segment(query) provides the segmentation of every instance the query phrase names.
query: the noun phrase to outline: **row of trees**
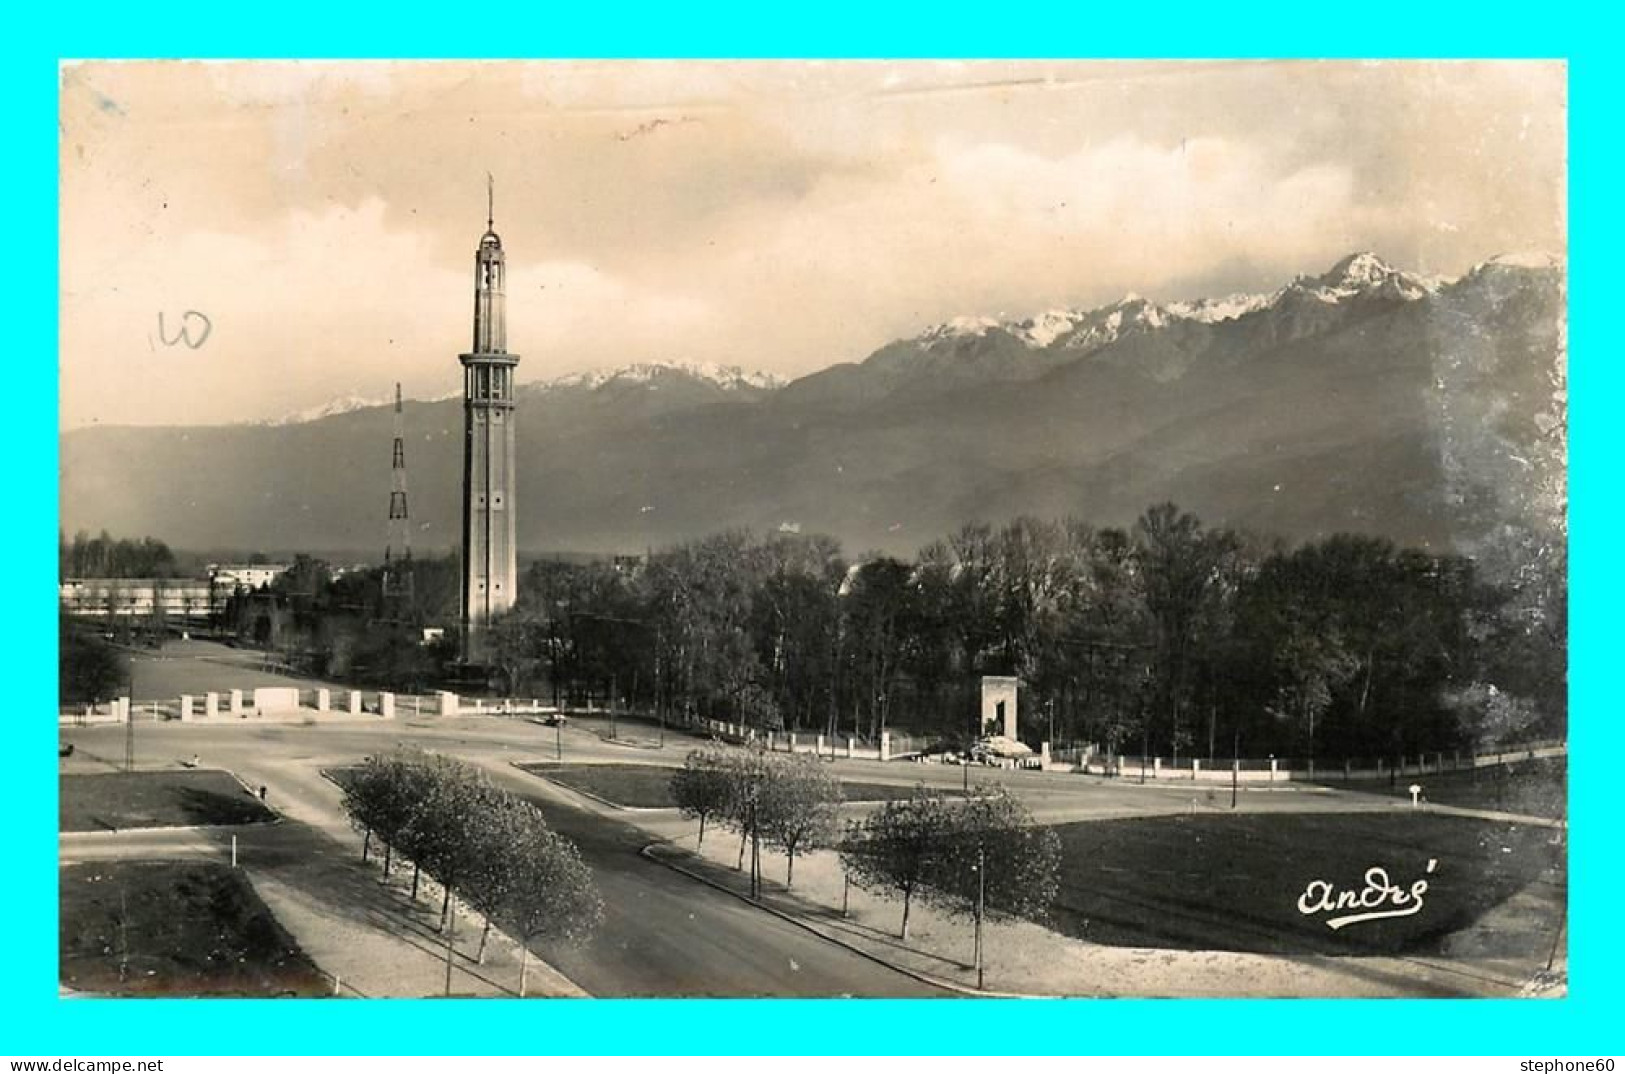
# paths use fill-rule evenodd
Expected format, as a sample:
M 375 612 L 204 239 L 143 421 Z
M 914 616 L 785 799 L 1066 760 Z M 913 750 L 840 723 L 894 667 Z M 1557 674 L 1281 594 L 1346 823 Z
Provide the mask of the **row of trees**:
M 135 539 L 114 538 L 105 530 L 93 537 L 86 531 L 78 531 L 71 540 L 59 532 L 59 578 L 159 578 L 176 576 L 181 569 L 175 555 L 164 542 L 151 537 Z
M 391 872 L 397 852 L 413 864 L 412 894 L 415 899 L 423 872 L 442 886 L 441 929 L 450 935 L 455 929 L 454 895 L 484 918 L 477 959 L 482 960 L 493 919 L 501 919 L 523 948 L 518 994 L 525 995 L 530 942 L 546 937 L 577 943 L 591 935 L 602 915 L 602 903 L 589 871 L 574 845 L 550 829 L 534 806 L 496 786 L 475 767 L 441 756 L 407 751 L 395 755 L 371 758 L 343 776 L 344 808 L 357 830 L 364 832 L 363 860 L 368 859 L 375 838 L 383 843 L 385 876 Z
M 1545 565 L 1539 587 L 1489 583 L 1466 558 L 1398 548 L 1386 539 L 1338 535 L 1295 548 L 1204 523 L 1170 503 L 1152 507 L 1128 530 L 1021 517 L 1000 528 L 974 524 L 927 546 L 911 561 L 876 555 L 851 563 L 830 538 L 727 532 L 655 552 L 640 566 L 539 562 L 525 572 L 515 610 L 492 630 L 501 688 L 519 695 L 551 690 L 560 703 L 609 698 L 658 711 L 872 738 L 884 729 L 955 739 L 975 732 L 979 676 L 1009 673 L 1023 678 L 1023 737 L 1187 756 L 1226 756 L 1238 746 L 1253 755 L 1365 757 L 1460 747 L 1502 736 L 1560 732 L 1566 719 L 1566 587 L 1561 563 Z
M 938 796 L 920 785 L 907 798 L 887 801 L 878 809 L 850 823 L 839 845 L 840 862 L 851 885 L 902 902 L 901 938 L 907 940 L 910 908 L 917 899 L 974 923 L 974 963 L 982 986 L 984 921 L 1002 918 L 1041 918 L 1057 895 L 1061 857 L 1061 841 L 1054 829 L 1036 825 L 1029 811 L 1002 786 L 980 786 L 960 802 Z
M 959 745 L 977 732 L 979 677 L 1017 674 L 1023 681 L 1020 734 L 1028 741 L 1213 759 L 1237 753 L 1315 759 L 1391 757 L 1564 732 L 1566 724 L 1566 564 L 1561 546 L 1549 548 L 1510 579 L 1486 580 L 1469 558 L 1398 547 L 1381 538 L 1337 535 L 1296 547 L 1208 525 L 1171 504 L 1160 504 L 1125 529 L 1023 517 L 1000 527 L 969 525 L 906 560 L 877 554 L 850 561 L 830 537 L 729 532 L 661 549 L 636 562 L 533 562 L 521 578 L 516 607 L 490 629 L 494 686 L 511 696 L 551 696 L 558 704 L 609 701 L 671 717 L 706 716 L 752 725 L 873 739 L 886 729 Z M 267 592 L 242 596 L 227 610 L 231 628 L 312 674 L 417 692 L 445 679 L 458 651 L 452 629 L 437 645 L 423 645 L 420 626 L 453 624 L 457 610 L 457 561 L 453 557 L 415 562 L 412 602 L 386 602 L 377 571 L 334 573 L 318 561 L 301 559 Z
M 456 658 L 458 647 L 454 632 L 447 629 L 438 642 L 425 643 L 422 627 L 455 623 L 458 610 L 459 563 L 456 556 L 418 558 L 395 568 L 411 577 L 406 596 L 385 598 L 381 568 L 337 571 L 320 559 L 301 555 L 270 585 L 259 591 L 235 594 L 224 603 L 220 626 L 243 642 L 275 651 L 285 662 L 312 676 L 356 682 L 404 692 L 421 692 L 443 682 L 448 664 Z
M 58 655 L 60 704 L 70 705 L 103 702 L 117 697 L 130 681 L 128 659 L 122 651 L 106 640 L 90 625 L 59 611 L 59 644 Z
M 862 818 L 839 827 L 840 785 L 821 761 L 809 754 L 774 754 L 756 750 L 714 746 L 690 752 L 683 767 L 674 771 L 670 788 L 683 816 L 698 821 L 697 847 L 703 847 L 707 827 L 719 824 L 741 836 L 737 868 L 743 869 L 748 849 L 752 898 L 761 892 L 760 849 L 764 844 L 787 855 L 786 888 L 792 887 L 796 859 L 817 849 L 836 848 L 847 883 L 902 904 L 901 939 L 908 940 L 910 909 L 921 900 L 975 924 L 975 963 L 981 984 L 984 921 L 1008 917 L 1041 918 L 1055 897 L 1059 880 L 1060 840 L 1054 829 L 1037 826 L 1028 810 L 1001 785 L 983 786 L 954 801 L 917 786 L 905 797 L 888 801 Z
M 747 848 L 750 855 L 750 881 L 752 896 L 760 894 L 762 844 L 784 852 L 787 857 L 786 888 L 793 885 L 796 857 L 832 844 L 838 832 L 838 809 L 843 799 L 840 784 L 821 761 L 809 754 L 777 754 L 718 746 L 692 751 L 672 776 L 671 790 L 683 816 L 699 821 L 697 846 L 702 846 L 708 825 L 719 824 L 741 836 L 738 867 L 743 869 Z

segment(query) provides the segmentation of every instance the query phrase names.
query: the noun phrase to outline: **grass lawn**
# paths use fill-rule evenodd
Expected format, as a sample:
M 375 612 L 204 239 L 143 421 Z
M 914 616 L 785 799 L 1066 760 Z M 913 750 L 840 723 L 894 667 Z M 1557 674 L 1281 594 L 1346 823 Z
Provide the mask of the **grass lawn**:
M 247 693 L 256 687 L 283 686 L 311 689 L 334 685 L 319 680 L 288 676 L 262 669 L 267 655 L 256 650 L 235 648 L 214 642 L 197 640 L 187 641 L 171 640 L 162 649 L 131 656 L 132 696 L 140 698 L 178 699 L 181 694 L 193 694 L 200 699 L 205 692 L 214 691 L 223 695 L 231 689 L 242 689 Z
M 1408 786 L 1413 782 L 1422 786 L 1425 800 L 1436 803 L 1554 818 L 1565 816 L 1567 800 L 1567 758 L 1559 757 L 1515 761 L 1506 765 L 1397 778 L 1391 788 L 1386 780 L 1346 783 L 1348 789 L 1409 798 Z M 1338 788 L 1346 785 L 1334 779 L 1317 781 Z
M 59 830 L 71 832 L 153 827 L 241 824 L 272 820 L 274 815 L 229 774 L 220 770 L 173 770 L 60 776 L 59 790 Z
M 1553 830 L 1423 813 L 1178 815 L 1174 816 L 1066 824 L 1056 828 L 1063 841 L 1061 892 L 1052 909 L 1051 926 L 1068 935 L 1104 944 L 1185 949 L 1214 949 L 1276 954 L 1393 954 L 1433 952 L 1444 935 L 1464 927 L 1533 880 L 1562 878 L 1565 848 L 1551 845 Z M 1393 884 L 1408 890 L 1417 879 L 1428 880 L 1422 911 L 1410 916 L 1350 924 L 1335 932 L 1324 922 L 1337 913 L 1300 914 L 1297 902 L 1312 880 L 1328 880 L 1339 890 L 1364 890 L 1364 873 L 1375 865 L 1385 868 Z
M 61 984 L 88 993 L 153 997 L 230 997 L 325 996 L 332 990 L 326 980 L 274 918 L 240 873 L 216 864 L 103 862 L 67 866 L 61 869 L 59 942 Z
M 520 765 L 525 771 L 578 791 L 583 791 L 621 806 L 637 808 L 668 808 L 676 805 L 670 793 L 670 781 L 675 767 L 626 764 L 563 764 L 542 762 Z M 909 788 L 842 780 L 842 788 L 847 801 L 881 801 L 906 795 Z

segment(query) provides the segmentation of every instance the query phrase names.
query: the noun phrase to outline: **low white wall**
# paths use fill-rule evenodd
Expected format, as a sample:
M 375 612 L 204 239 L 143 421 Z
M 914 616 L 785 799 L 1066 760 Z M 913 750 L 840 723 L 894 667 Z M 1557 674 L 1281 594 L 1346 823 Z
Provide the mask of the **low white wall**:
M 293 687 L 265 687 L 253 689 L 253 709 L 262 714 L 294 711 L 300 709 L 300 689 Z

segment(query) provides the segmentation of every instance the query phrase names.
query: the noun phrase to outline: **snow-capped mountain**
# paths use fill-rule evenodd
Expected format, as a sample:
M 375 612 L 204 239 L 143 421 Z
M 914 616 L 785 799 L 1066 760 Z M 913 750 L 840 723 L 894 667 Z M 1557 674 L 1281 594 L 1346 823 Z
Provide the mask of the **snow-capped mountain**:
M 248 423 L 261 425 L 278 426 L 306 423 L 370 408 L 394 404 L 392 395 L 371 398 L 354 395 L 346 395 L 286 414 L 278 418 Z
M 1275 295 L 1249 294 L 1240 293 L 1218 298 L 1204 298 L 1170 303 L 1164 308 L 1175 318 L 1209 324 L 1215 324 L 1236 319 L 1268 307 L 1274 299 Z
M 1371 252 L 1360 252 L 1346 257 L 1325 274 L 1317 277 L 1299 277 L 1276 294 L 1269 305 L 1276 306 L 1293 298 L 1302 297 L 1328 304 L 1337 304 L 1352 299 L 1380 298 L 1401 301 L 1415 301 L 1436 292 L 1437 286 L 1424 278 L 1397 270 Z
M 1274 346 L 1327 331 L 1343 321 L 1391 305 L 1417 302 L 1437 293 L 1441 283 L 1396 269 L 1369 251 L 1346 256 L 1322 275 L 1297 277 L 1274 292 L 1160 302 L 1135 293 L 1100 308 L 1056 308 L 1015 320 L 979 315 L 957 317 L 880 348 L 861 363 L 837 365 L 793 383 L 786 390 L 791 397 L 831 405 L 878 398 L 904 390 L 923 394 L 955 390 L 970 384 L 1028 381 L 1098 353 L 1105 362 L 1131 364 L 1158 382 L 1178 378 L 1208 351 L 1217 335 L 1246 334 L 1251 348 Z
M 797 382 L 793 394 L 807 398 L 833 391 L 837 397 L 878 396 L 923 380 L 920 390 L 941 391 L 976 382 L 1032 379 L 1060 365 L 1134 337 L 1153 337 L 1179 344 L 1179 353 L 1171 356 L 1163 349 L 1144 359 L 1146 371 L 1161 380 L 1181 374 L 1192 357 L 1192 326 L 1214 327 L 1275 311 L 1277 319 L 1260 330 L 1275 343 L 1324 330 L 1326 323 L 1365 302 L 1413 302 L 1437 293 L 1446 282 L 1400 271 L 1369 251 L 1346 256 L 1323 275 L 1298 277 L 1274 292 L 1159 302 L 1132 292 L 1110 305 L 1092 308 L 1057 308 L 1014 320 L 976 314 L 956 317 L 881 348 L 861 364 L 837 366 Z M 667 395 L 638 402 L 645 413 L 704 402 L 709 398 L 742 402 L 763 398 L 785 388 L 786 382 L 773 374 L 712 362 L 645 362 L 578 372 L 519 385 L 521 398 L 562 404 L 587 392 L 613 396 L 624 406 L 627 394 Z M 349 395 L 262 424 L 296 424 L 390 403 L 390 399 Z M 1551 268 L 1558 260 L 1546 254 L 1514 254 L 1490 259 L 1473 272 Z M 857 370 L 861 384 L 845 385 Z M 459 397 L 457 390 L 430 401 Z
M 707 383 L 724 392 L 768 392 L 783 386 L 783 380 L 771 374 L 759 371 L 747 371 L 738 366 L 713 363 L 677 361 L 637 363 L 614 368 L 578 372 L 524 385 L 522 389 L 535 393 L 576 389 L 595 390 L 608 386 L 642 386 L 653 390 L 672 379 L 685 379 Z
M 915 338 L 922 343 L 928 345 L 938 342 L 981 337 L 991 330 L 1001 328 L 1001 322 L 995 318 L 983 316 L 963 316 L 929 327 Z
M 1003 331 L 1036 350 L 1059 348 L 1075 351 L 1096 350 L 1129 334 L 1160 329 L 1179 321 L 1216 325 L 1301 299 L 1329 305 L 1369 298 L 1414 301 L 1436 292 L 1441 282 L 1397 270 L 1371 252 L 1359 252 L 1344 258 L 1322 276 L 1300 276 L 1272 294 L 1243 294 L 1160 303 L 1133 292 L 1113 304 L 1091 309 L 1057 308 L 1014 321 L 985 316 L 963 316 L 929 327 L 912 340 L 927 349 L 945 342 L 984 337 L 995 331 Z
M 713 363 L 679 362 L 651 362 L 573 373 L 546 380 L 521 383 L 518 388 L 520 399 L 541 400 L 551 397 L 562 404 L 566 397 L 579 398 L 583 393 L 635 391 L 654 393 L 662 390 L 679 397 L 674 403 L 695 401 L 695 396 L 710 394 L 743 400 L 754 399 L 783 387 L 784 381 L 772 374 Z M 287 426 L 317 421 L 370 408 L 392 406 L 393 394 L 376 397 L 347 395 L 289 413 L 278 418 L 245 423 L 262 426 Z M 462 399 L 461 387 L 413 402 L 437 403 Z
M 1148 504 L 1170 499 L 1208 521 L 1296 539 L 1337 532 L 1381 535 L 1408 544 L 1465 549 L 1504 574 L 1516 570 L 1524 543 L 1561 541 L 1566 469 L 1565 268 L 1560 258 L 1520 254 L 1492 258 L 1449 282 L 1403 272 L 1370 254 L 1355 254 L 1266 294 L 1160 300 L 1132 295 L 1099 308 L 1057 309 L 1016 318 L 963 317 L 787 384 L 729 367 L 651 363 L 580 374 L 520 388 L 517 511 L 524 551 L 640 549 L 740 525 L 766 532 L 787 523 L 841 538 L 849 548 L 908 553 L 972 520 L 1076 516 L 1098 525 L 1129 525 Z M 263 427 L 95 428 L 66 432 L 61 440 L 62 526 L 157 536 L 180 548 L 371 548 L 383 538 L 393 417 L 384 400 L 345 399 L 305 413 L 327 418 Z M 456 396 L 406 409 L 415 518 L 430 526 L 425 545 L 455 546 L 463 412 Z

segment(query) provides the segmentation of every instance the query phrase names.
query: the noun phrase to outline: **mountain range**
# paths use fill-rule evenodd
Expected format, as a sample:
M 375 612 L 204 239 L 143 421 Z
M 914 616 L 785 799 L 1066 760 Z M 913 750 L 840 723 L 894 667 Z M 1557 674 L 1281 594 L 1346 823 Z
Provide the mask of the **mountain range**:
M 523 551 L 631 551 L 733 526 L 835 534 L 854 552 L 873 549 L 905 554 L 971 520 L 998 521 L 1024 513 L 1126 526 L 1150 503 L 1171 499 L 1209 521 L 1299 540 L 1341 530 L 1382 535 L 1406 544 L 1475 551 L 1513 531 L 1562 538 L 1566 498 L 1566 280 L 1562 262 L 1539 254 L 1493 258 L 1452 281 L 1418 276 L 1361 252 L 1270 293 L 1162 304 L 1134 294 L 1103 308 L 1051 310 L 1018 320 L 962 317 L 790 382 L 730 367 L 651 363 L 522 385 L 519 391 L 518 530 Z M 348 399 L 273 423 L 198 427 L 90 427 L 61 434 L 61 526 L 159 537 L 180 548 L 348 549 L 378 557 L 385 541 L 394 414 L 387 402 Z M 462 416 L 459 399 L 406 402 L 403 417 L 416 547 L 447 550 L 456 544 Z M 457 383 L 456 358 L 447 356 L 447 386 Z

